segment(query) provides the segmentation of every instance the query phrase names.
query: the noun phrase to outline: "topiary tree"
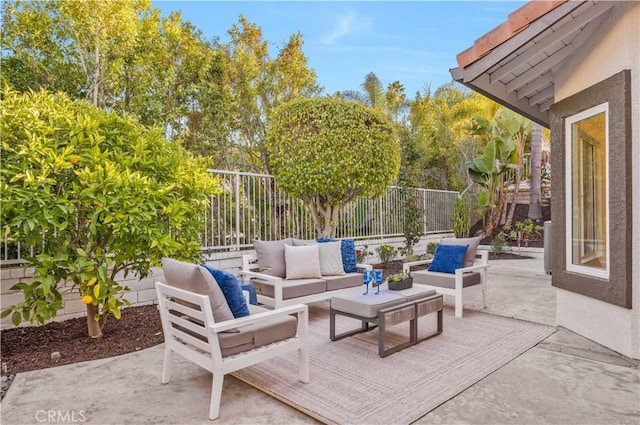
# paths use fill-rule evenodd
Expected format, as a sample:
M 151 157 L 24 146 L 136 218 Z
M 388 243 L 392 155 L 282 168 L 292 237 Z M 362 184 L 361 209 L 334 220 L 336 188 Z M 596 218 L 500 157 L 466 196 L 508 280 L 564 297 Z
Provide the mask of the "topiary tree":
M 23 319 L 42 323 L 56 316 L 65 293 L 78 292 L 86 306 L 88 331 L 91 337 L 101 337 L 104 323 L 110 312 L 115 318 L 120 318 L 120 308 L 129 302 L 123 297 L 125 290 L 116 280 L 116 274 L 133 272 L 142 279 L 165 256 L 195 260 L 200 254 L 199 238 L 209 195 L 220 190 L 217 181 L 209 175 L 203 162 L 195 159 L 178 146 L 165 140 L 159 131 L 149 130 L 133 121 L 98 109 L 85 102 L 73 102 L 66 95 L 43 92 L 20 94 L 5 89 L 2 94 L 1 111 L 2 154 L 0 187 L 3 203 L 1 215 L 3 231 L 10 241 L 19 242 L 36 253 L 26 258 L 27 266 L 35 267 L 32 283 L 20 282 L 12 288 L 24 292 L 24 301 L 4 310 L 2 317 L 10 315 L 16 325 Z
M 271 117 L 267 134 L 266 144 L 272 171 L 281 187 L 304 202 L 310 210 L 318 235 L 322 237 L 334 237 L 337 218 L 342 207 L 358 196 L 380 197 L 397 176 L 400 164 L 400 145 L 390 120 L 381 113 L 357 103 L 331 98 L 296 99 L 278 107 Z

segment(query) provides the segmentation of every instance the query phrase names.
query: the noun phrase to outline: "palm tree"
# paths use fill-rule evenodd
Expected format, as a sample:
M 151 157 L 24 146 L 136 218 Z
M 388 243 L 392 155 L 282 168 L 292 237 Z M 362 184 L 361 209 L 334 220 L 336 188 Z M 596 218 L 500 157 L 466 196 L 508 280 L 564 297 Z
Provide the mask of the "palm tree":
M 530 200 L 528 212 L 528 218 L 532 220 L 538 220 L 542 218 L 541 197 L 541 168 L 542 146 L 542 127 L 535 122 L 532 128 L 531 145 L 531 167 L 530 190 Z
M 383 88 L 383 84 L 374 72 L 370 72 L 365 76 L 365 80 L 361 85 L 362 91 L 349 90 L 337 93 L 338 96 L 344 99 L 354 101 L 364 105 L 384 112 L 389 115 L 397 125 L 400 121 L 403 113 L 410 104 L 407 100 L 403 85 L 399 81 L 395 81 L 387 86 L 386 93 Z

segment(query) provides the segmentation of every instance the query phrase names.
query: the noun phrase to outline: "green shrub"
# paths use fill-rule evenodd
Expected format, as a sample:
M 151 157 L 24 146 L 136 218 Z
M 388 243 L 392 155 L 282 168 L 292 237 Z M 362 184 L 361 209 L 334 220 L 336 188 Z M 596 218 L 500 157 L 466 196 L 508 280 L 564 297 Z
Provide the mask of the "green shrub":
M 495 236 L 491 242 L 491 248 L 494 253 L 494 254 L 498 254 L 503 251 L 503 250 L 506 245 L 506 236 L 504 232 L 500 232 Z
M 2 149 L 0 187 L 3 202 L 1 216 L 4 233 L 10 242 L 22 242 L 26 253 L 31 246 L 38 254 L 24 259 L 35 270 L 31 283 L 20 282 L 12 288 L 24 292 L 25 300 L 3 311 L 2 318 L 11 314 L 14 324 L 26 320 L 42 323 L 54 317 L 62 306 L 62 291 L 76 291 L 86 305 L 89 336 L 102 336 L 102 326 L 109 313 L 119 319 L 121 306 L 128 303 L 123 297 L 125 289 L 115 279 L 119 273 L 133 273 L 140 278 L 146 277 L 153 266 L 158 266 L 161 258 L 169 256 L 185 260 L 197 260 L 200 256 L 200 237 L 209 196 L 219 191 L 219 186 L 206 170 L 206 164 L 194 158 L 177 145 L 166 141 L 159 131 L 147 129 L 133 121 L 96 108 L 85 102 L 73 102 L 66 95 L 43 92 L 20 94 L 5 89 L 2 94 L 1 109 Z
M 415 244 L 419 242 L 421 237 L 424 233 L 424 227 L 423 223 L 424 217 L 424 212 L 421 203 L 421 198 L 411 193 L 407 188 L 402 189 L 403 205 L 403 232 L 405 239 L 405 246 L 399 248 L 400 255 L 404 256 L 409 260 L 413 259 L 414 248 Z
M 376 251 L 382 263 L 387 264 L 397 255 L 397 249 L 385 243 L 383 243 L 377 247 Z
M 453 227 L 454 233 L 457 238 L 464 238 L 468 236 L 470 227 L 470 211 L 468 201 L 463 197 L 458 197 L 455 202 L 453 213 Z

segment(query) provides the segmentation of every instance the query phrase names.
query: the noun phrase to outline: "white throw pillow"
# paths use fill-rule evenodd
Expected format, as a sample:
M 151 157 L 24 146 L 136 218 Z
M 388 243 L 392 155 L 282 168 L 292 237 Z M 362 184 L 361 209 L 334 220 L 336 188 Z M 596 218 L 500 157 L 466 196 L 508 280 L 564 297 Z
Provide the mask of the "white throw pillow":
M 318 244 L 319 250 L 320 266 L 321 274 L 324 276 L 341 275 L 345 275 L 342 259 L 341 247 L 342 243 L 339 241 L 334 242 L 327 242 Z
M 285 245 L 285 253 L 286 279 L 320 278 L 321 276 L 318 245 L 296 246 Z

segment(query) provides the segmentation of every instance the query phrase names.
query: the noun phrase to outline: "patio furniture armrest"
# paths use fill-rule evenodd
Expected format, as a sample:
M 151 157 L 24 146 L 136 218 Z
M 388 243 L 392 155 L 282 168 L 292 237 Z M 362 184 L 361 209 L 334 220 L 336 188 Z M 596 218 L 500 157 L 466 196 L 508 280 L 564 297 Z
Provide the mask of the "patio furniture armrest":
M 281 284 L 283 280 L 282 278 L 275 276 L 269 275 L 262 273 L 244 270 L 243 269 L 240 273 L 240 274 L 249 278 L 249 279 L 254 278 L 272 282 L 276 285 L 279 283 Z
M 355 266 L 359 269 L 368 270 L 372 270 L 373 266 L 369 264 L 359 263 Z
M 304 304 L 297 304 L 286 307 L 282 307 L 275 310 L 271 310 L 259 313 L 214 324 L 208 327 L 215 333 L 218 333 L 234 329 L 243 327 L 262 322 L 265 319 L 301 313 L 306 316 L 308 311 L 308 306 Z
M 403 263 L 403 273 L 409 273 L 411 267 L 416 266 L 430 264 L 433 260 L 433 258 L 426 260 L 422 260 L 410 262 Z
M 462 274 L 463 273 L 477 271 L 484 269 L 486 269 L 491 266 L 488 264 L 481 264 L 477 265 L 467 267 L 464 267 L 456 270 L 460 270 Z

